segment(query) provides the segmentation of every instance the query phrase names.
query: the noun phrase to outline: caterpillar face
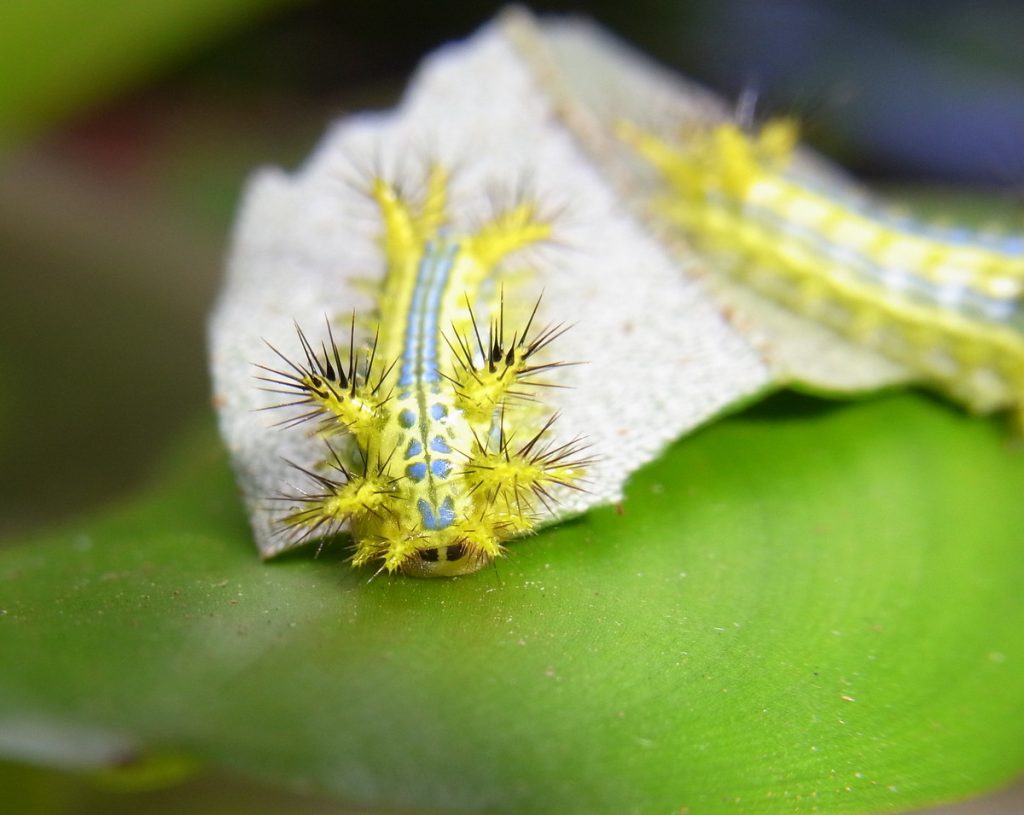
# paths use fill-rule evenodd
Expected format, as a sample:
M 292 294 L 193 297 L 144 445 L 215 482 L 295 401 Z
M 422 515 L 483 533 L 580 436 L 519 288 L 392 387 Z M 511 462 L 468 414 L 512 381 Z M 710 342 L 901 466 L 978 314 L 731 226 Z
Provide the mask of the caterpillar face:
M 474 572 L 486 564 L 487 560 L 473 555 L 464 543 L 459 542 L 445 546 L 419 550 L 415 559 L 410 560 L 404 568 L 407 575 L 422 577 L 444 577 L 457 576 Z
M 991 239 L 962 230 L 942 230 L 886 214 L 857 196 L 805 178 L 791 160 L 798 132 L 791 122 L 776 119 L 756 134 L 747 134 L 731 123 L 691 131 L 674 144 L 626 124 L 620 134 L 660 171 L 666 192 L 657 198 L 656 209 L 679 227 L 698 249 L 769 297 L 911 367 L 940 389 L 979 412 L 1016 406 L 1024 424 L 1024 240 Z
M 559 444 L 549 441 L 554 416 L 538 419 L 538 404 L 523 391 L 541 383 L 533 377 L 561 363 L 537 363 L 536 358 L 563 330 L 560 325 L 535 330 L 536 305 L 520 327 L 507 336 L 503 295 L 490 307 L 481 292 L 506 256 L 551 234 L 531 203 L 522 203 L 470 233 L 459 233 L 444 224 L 445 174 L 440 168 L 433 171 L 422 206 L 415 209 L 384 182 L 375 181 L 372 192 L 385 222 L 382 244 L 388 268 L 380 293 L 378 331 L 370 348 L 357 352 L 353 317 L 347 355 L 336 342 L 330 320 L 318 346 L 297 328 L 303 359 L 297 362 L 274 349 L 285 368 L 262 367 L 264 381 L 296 399 L 281 406 L 303 410 L 285 425 L 316 420 L 326 448 L 321 468 L 299 471 L 311 485 L 281 496 L 288 508 L 279 518 L 280 532 L 301 540 L 325 537 L 347 527 L 356 543 L 355 565 L 378 561 L 381 569 L 419 576 L 452 576 L 476 571 L 501 554 L 504 541 L 534 529 L 538 504 L 550 508 L 552 485 L 575 486 L 587 463 L 580 440 Z M 492 316 L 483 331 L 474 310 L 473 299 Z

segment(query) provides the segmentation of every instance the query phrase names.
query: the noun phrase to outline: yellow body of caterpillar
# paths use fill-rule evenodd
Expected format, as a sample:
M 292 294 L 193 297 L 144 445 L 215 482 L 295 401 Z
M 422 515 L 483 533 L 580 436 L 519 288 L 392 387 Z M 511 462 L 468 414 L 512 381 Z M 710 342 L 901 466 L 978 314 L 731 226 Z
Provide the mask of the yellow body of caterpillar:
M 296 363 L 279 353 L 285 369 L 264 368 L 264 380 L 299 399 L 288 404 L 306 409 L 288 424 L 315 419 L 326 443 L 322 468 L 302 471 L 314 488 L 282 497 L 289 506 L 280 521 L 282 533 L 306 539 L 327 536 L 347 524 L 355 543 L 354 566 L 378 560 L 384 570 L 423 576 L 450 576 L 476 571 L 501 553 L 503 540 L 532 531 L 538 506 L 549 506 L 552 485 L 575 486 L 585 465 L 579 440 L 556 445 L 546 439 L 555 417 L 543 417 L 534 401 L 521 399 L 525 387 L 544 384 L 532 378 L 560 363 L 538 363 L 534 357 L 562 332 L 560 325 L 533 331 L 535 310 L 506 344 L 504 304 L 499 294 L 483 295 L 505 256 L 551 235 L 532 203 L 520 203 L 468 235 L 445 225 L 446 173 L 434 168 L 422 204 L 415 208 L 384 181 L 374 180 L 371 191 L 383 219 L 382 247 L 388 269 L 379 294 L 379 328 L 373 345 L 362 357 L 354 351 L 354 319 L 349 353 L 339 351 L 328 321 L 328 338 L 316 347 L 298 330 L 304 358 Z M 482 330 L 472 309 L 490 313 L 489 330 Z
M 854 339 L 908 365 L 942 390 L 980 413 L 1013 406 L 1024 418 L 1024 341 L 1021 297 L 1024 290 L 1024 254 L 1020 240 L 1001 241 L 934 229 L 880 215 L 876 210 L 798 174 L 791 160 L 798 130 L 789 120 L 774 120 L 752 136 L 731 123 L 691 131 L 673 144 L 631 125 L 623 125 L 619 133 L 657 168 L 668 190 L 655 205 L 701 251 L 757 289 L 797 311 L 825 323 Z

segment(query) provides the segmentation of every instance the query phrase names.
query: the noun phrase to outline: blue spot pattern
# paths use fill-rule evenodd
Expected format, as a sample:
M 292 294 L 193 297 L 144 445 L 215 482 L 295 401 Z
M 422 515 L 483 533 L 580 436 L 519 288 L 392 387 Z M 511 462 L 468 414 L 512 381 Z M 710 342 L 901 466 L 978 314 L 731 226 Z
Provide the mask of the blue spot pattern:
M 454 504 L 451 497 L 447 497 L 440 508 L 436 513 L 427 500 L 421 498 L 417 503 L 424 529 L 432 531 L 444 529 L 452 525 L 455 520 Z
M 421 481 L 426 476 L 427 468 L 426 463 L 421 461 L 410 464 L 406 467 L 406 474 L 414 481 Z

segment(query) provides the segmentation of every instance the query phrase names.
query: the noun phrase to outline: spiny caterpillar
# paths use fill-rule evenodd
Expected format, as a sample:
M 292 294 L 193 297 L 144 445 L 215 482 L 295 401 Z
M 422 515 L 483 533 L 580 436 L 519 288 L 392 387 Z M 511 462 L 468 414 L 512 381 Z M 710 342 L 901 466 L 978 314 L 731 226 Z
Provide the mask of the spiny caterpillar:
M 939 389 L 980 413 L 1015 406 L 1019 423 L 1024 427 L 1024 316 L 1024 240 L 973 235 L 964 230 L 942 229 L 879 213 L 876 207 L 804 176 L 793 160 L 799 130 L 791 120 L 779 119 L 768 121 L 757 133 L 748 133 L 733 123 L 692 128 L 675 144 L 625 122 L 618 131 L 659 173 L 668 190 L 654 205 L 703 253 L 773 299 L 909 366 Z
M 419 206 L 402 197 L 393 185 L 377 178 L 369 188 L 383 221 L 382 247 L 387 271 L 379 292 L 378 330 L 369 349 L 357 352 L 353 315 L 347 353 L 338 348 L 329 319 L 326 339 L 317 346 L 296 326 L 303 359 L 296 362 L 271 347 L 285 367 L 258 366 L 269 389 L 296 397 L 278 407 L 299 407 L 304 412 L 281 423 L 291 427 L 315 419 L 326 450 L 319 469 L 296 467 L 313 486 L 280 497 L 287 505 L 278 529 L 296 542 L 329 536 L 347 527 L 355 544 L 353 566 L 379 561 L 381 570 L 419 576 L 451 576 L 474 572 L 501 554 L 503 541 L 534 530 L 539 509 L 552 509 L 552 486 L 577 488 L 587 463 L 580 437 L 559 444 L 548 439 L 556 416 L 538 416 L 538 404 L 528 389 L 551 385 L 535 377 L 567 363 L 538 361 L 540 353 L 566 329 L 563 324 L 534 329 L 538 301 L 522 327 L 506 339 L 504 294 L 485 296 L 505 257 L 550 237 L 551 229 L 533 203 L 520 201 L 470 234 L 455 231 L 446 222 L 447 174 L 441 167 L 432 168 Z M 472 306 L 493 315 L 485 332 Z

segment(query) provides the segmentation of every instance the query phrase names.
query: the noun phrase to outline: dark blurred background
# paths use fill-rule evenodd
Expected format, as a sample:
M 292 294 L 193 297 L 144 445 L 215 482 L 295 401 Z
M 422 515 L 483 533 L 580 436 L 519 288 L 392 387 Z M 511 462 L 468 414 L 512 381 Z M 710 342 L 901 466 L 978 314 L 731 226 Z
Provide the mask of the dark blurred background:
M 500 7 L 488 1 L 361 3 L 285 0 L 15 0 L 0 5 L 0 432 L 0 543 L 139 490 L 177 432 L 209 418 L 203 323 L 217 287 L 233 212 L 247 174 L 258 164 L 298 165 L 331 119 L 360 108 L 391 106 L 420 58 L 442 42 L 469 34 Z M 903 0 L 695 0 L 687 2 L 534 3 L 535 11 L 588 14 L 660 60 L 733 98 L 746 88 L 758 92 L 761 113 L 790 112 L 805 120 L 808 140 L 874 184 L 949 187 L 999 188 L 1006 199 L 1004 218 L 1022 223 L 1016 193 L 1024 184 L 1024 4 L 1016 0 Z M 15 776 L 24 789 L 67 789 L 67 807 L 39 811 L 124 812 L 137 804 L 93 791 L 83 798 L 77 781 L 45 774 Z M 186 795 L 221 802 L 210 811 L 277 812 L 275 798 L 249 797 L 217 781 L 216 792 Z M 149 811 L 181 811 L 182 799 L 148 799 Z M 13 784 L 15 769 L 0 767 L 0 790 Z M 984 812 L 1018 812 L 995 800 Z

